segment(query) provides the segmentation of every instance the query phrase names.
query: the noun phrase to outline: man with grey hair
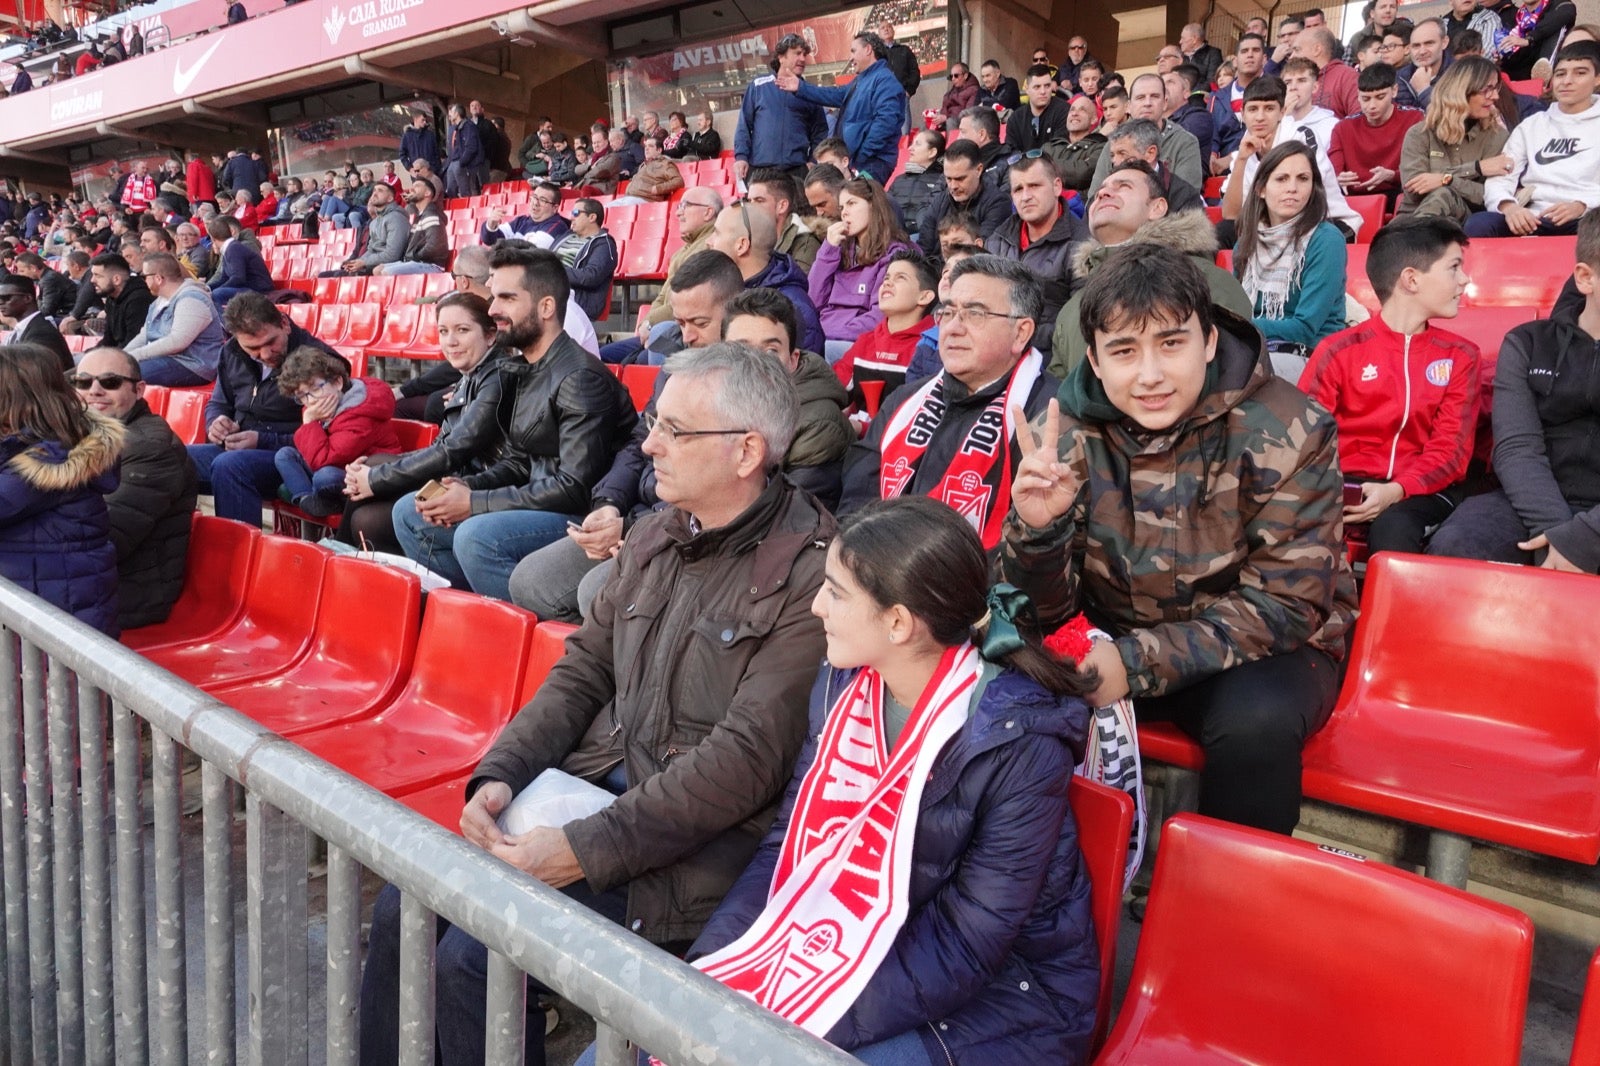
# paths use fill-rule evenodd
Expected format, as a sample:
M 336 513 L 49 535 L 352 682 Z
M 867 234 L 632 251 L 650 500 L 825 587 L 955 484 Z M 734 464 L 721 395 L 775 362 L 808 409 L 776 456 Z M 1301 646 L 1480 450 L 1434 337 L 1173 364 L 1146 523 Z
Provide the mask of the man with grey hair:
M 209 278 L 213 264 L 210 250 L 201 244 L 202 235 L 198 226 L 191 222 L 185 221 L 175 228 L 174 235 L 179 261 L 198 278 Z
M 1221 50 L 1207 42 L 1204 25 L 1200 23 L 1189 23 L 1182 27 L 1179 38 L 1179 47 L 1182 62 L 1187 62 L 1198 68 L 1203 76 L 1203 81 L 1207 86 L 1216 81 L 1217 72 L 1224 60 Z
M 1043 370 L 1043 357 L 1030 343 L 1044 310 L 1043 293 L 1033 273 L 1019 262 L 987 254 L 962 259 L 950 271 L 949 296 L 937 313 L 942 371 L 926 381 L 907 384 L 886 398 L 864 437 L 847 453 L 840 513 L 846 514 L 873 500 L 911 493 L 927 495 L 947 503 L 971 522 L 988 550 L 999 545 L 1012 475 L 1021 457 L 1016 438 L 1017 410 L 1030 420 L 1043 414 L 1060 383 Z
M 1136 77 L 1128 87 L 1129 97 L 1128 120 L 1146 119 L 1154 123 L 1159 133 L 1158 156 L 1164 167 L 1196 190 L 1203 186 L 1203 163 L 1198 142 L 1194 135 L 1179 125 L 1166 119 L 1167 90 L 1161 75 L 1148 73 Z M 1113 163 L 1112 152 L 1108 151 L 1101 153 L 1089 191 L 1089 200 L 1093 198 Z
M 1192 210 L 1203 211 L 1204 203 L 1199 189 L 1173 174 L 1163 163 L 1160 157 L 1161 131 L 1153 121 L 1138 119 L 1122 123 L 1108 138 L 1107 148 L 1101 158 L 1110 157 L 1109 169 L 1131 162 L 1142 162 L 1150 166 L 1163 187 L 1170 211 L 1175 212 Z M 1096 183 L 1096 193 L 1102 180 Z
M 748 863 L 775 817 L 807 731 L 807 702 L 826 642 L 809 605 L 819 590 L 834 521 L 813 498 L 777 474 L 798 419 L 798 400 L 786 369 L 773 356 L 734 344 L 718 343 L 673 357 L 644 442 L 665 507 L 636 523 L 616 557 L 616 571 L 532 700 L 516 715 L 471 777 L 460 827 L 468 840 L 670 951 L 683 952 Z M 454 927 L 438 939 L 436 1038 L 444 1062 L 483 1062 L 486 1019 L 486 948 Z M 399 1026 L 400 893 L 391 885 L 376 902 L 361 999 L 362 1062 L 396 1061 Z M 511 836 L 499 829 L 496 816 L 541 773 L 558 768 L 618 795 L 616 801 L 592 816 Z M 537 1046 L 545 1020 L 531 995 L 528 1035 Z
M 1426 110 L 1431 100 L 1433 88 L 1451 62 L 1449 41 L 1443 21 L 1437 17 L 1417 21 L 1411 32 L 1408 45 L 1409 61 L 1397 70 L 1396 103 L 1400 106 Z M 1352 112 L 1334 112 L 1342 115 Z

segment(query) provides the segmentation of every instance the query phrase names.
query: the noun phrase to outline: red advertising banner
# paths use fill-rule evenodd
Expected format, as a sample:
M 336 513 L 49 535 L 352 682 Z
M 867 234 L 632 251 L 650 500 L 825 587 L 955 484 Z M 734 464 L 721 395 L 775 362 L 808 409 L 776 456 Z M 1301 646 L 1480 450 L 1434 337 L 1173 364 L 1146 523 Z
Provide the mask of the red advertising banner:
M 307 0 L 260 18 L 79 77 L 0 100 L 0 127 L 7 145 L 25 147 L 29 141 L 81 130 L 87 134 L 96 123 L 233 88 L 354 55 L 371 49 L 513 11 L 525 6 L 514 0 Z M 56 138 L 56 143 L 70 143 L 70 138 Z

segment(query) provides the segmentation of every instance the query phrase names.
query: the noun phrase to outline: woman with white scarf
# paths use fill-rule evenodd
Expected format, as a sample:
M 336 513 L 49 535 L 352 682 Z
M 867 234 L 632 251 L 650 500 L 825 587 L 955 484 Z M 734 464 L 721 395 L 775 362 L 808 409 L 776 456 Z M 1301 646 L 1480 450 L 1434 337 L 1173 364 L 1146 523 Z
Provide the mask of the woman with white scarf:
M 1238 223 L 1239 238 L 1234 250 L 1234 272 L 1255 309 L 1254 322 L 1266 339 L 1276 373 L 1296 382 L 1311 352 L 1322 339 L 1346 327 L 1345 297 L 1347 257 L 1343 234 L 1328 220 L 1326 195 L 1313 149 L 1295 139 L 1274 147 L 1261 162 L 1247 192 Z
M 872 502 L 841 521 L 813 607 L 827 634 L 827 658 L 812 693 L 810 731 L 778 820 L 687 956 L 698 968 L 872 1066 L 1076 1064 L 1086 1062 L 1095 1019 L 1099 969 L 1086 871 L 1067 794 L 1074 766 L 1083 756 L 1091 712 L 1081 697 L 1097 682 L 1071 665 L 1089 648 L 1086 634 L 1069 627 L 1049 642 L 1058 659 L 1017 625 L 1033 612 L 1025 595 L 1008 585 L 991 588 L 989 563 L 973 527 L 952 509 L 926 496 Z

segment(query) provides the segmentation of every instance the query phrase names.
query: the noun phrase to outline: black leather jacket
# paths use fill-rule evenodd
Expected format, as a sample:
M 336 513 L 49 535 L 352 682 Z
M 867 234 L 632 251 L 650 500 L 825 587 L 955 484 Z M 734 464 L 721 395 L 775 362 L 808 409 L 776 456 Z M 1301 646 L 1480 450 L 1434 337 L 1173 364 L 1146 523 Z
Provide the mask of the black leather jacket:
M 369 486 L 376 497 L 392 499 L 422 486 L 429 480 L 448 476 L 468 476 L 486 471 L 501 456 L 503 440 L 500 424 L 504 390 L 500 370 L 509 354 L 507 348 L 491 348 L 481 363 L 461 378 L 449 400 L 445 402 L 440 434 L 432 444 L 370 469 Z
M 504 388 L 512 391 L 504 454 L 486 471 L 463 478 L 472 491 L 472 514 L 509 510 L 534 510 L 584 516 L 590 509 L 590 490 L 609 470 L 615 454 L 626 444 L 638 419 L 625 386 L 596 358 L 563 331 L 537 364 L 511 358 L 499 368 Z

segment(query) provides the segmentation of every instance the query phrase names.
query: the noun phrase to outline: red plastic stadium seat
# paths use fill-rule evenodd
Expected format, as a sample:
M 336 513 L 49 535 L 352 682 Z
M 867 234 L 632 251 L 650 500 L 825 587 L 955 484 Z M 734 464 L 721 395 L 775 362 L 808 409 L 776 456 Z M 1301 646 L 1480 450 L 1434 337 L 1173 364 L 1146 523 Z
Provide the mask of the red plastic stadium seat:
M 1467 338 L 1478 346 L 1482 358 L 1481 371 L 1487 375 L 1487 383 L 1492 383 L 1493 369 L 1504 337 L 1518 325 L 1534 321 L 1539 316 L 1540 307 L 1462 306 L 1454 319 L 1435 319 L 1434 325 Z
M 366 299 L 369 278 L 360 275 L 338 279 L 337 298 L 338 302 L 345 304 L 352 304 L 360 302 Z
M 1100 984 L 1092 1051 L 1102 1042 L 1109 1025 L 1118 933 L 1129 840 L 1135 814 L 1133 800 L 1127 793 L 1075 775 L 1069 786 L 1069 801 L 1077 827 L 1080 848 L 1091 882 L 1091 909 L 1100 955 Z
M 246 587 L 243 612 L 226 629 L 206 639 L 145 650 L 147 658 L 194 685 L 209 688 L 282 672 L 291 666 L 309 643 L 318 608 L 323 572 L 330 553 L 314 544 L 276 536 L 261 538 Z
M 1576 237 L 1564 237 L 1523 237 L 1476 240 L 1467 247 L 1464 267 L 1472 279 L 1463 297 L 1463 305 L 1478 307 L 1492 306 L 1550 308 L 1573 270 L 1576 253 Z
M 341 303 L 321 305 L 317 335 L 332 345 L 339 343 L 347 330 L 351 306 Z
M 290 304 L 287 308 L 288 316 L 292 322 L 313 333 L 318 333 L 318 305 L 314 303 L 300 303 L 298 304 Z
M 1166 824 L 1127 996 L 1099 1065 L 1129 1064 L 1242 1064 L 1312 1066 L 1450 1063 L 1454 1066 L 1513 1066 L 1518 1063 L 1531 965 L 1533 923 L 1512 908 L 1427 881 L 1416 875 L 1315 844 L 1191 815 L 1179 815 Z
M 1138 727 L 1139 748 L 1141 756 L 1193 771 L 1198 771 L 1204 766 L 1204 754 L 1199 744 L 1175 725 L 1168 722 L 1139 722 Z
M 205 443 L 205 434 L 204 410 L 209 396 L 209 390 L 173 388 L 169 392 L 165 417 L 175 434 L 186 444 Z
M 166 413 L 170 391 L 168 387 L 147 384 L 143 398 L 153 413 L 164 417 Z
M 1569 1066 L 1600 1066 L 1600 950 L 1591 959 L 1576 1030 Z
M 1361 613 L 1345 681 L 1332 719 L 1305 747 L 1304 792 L 1314 798 L 1389 818 L 1593 865 L 1600 856 L 1600 635 L 1600 583 L 1593 576 L 1446 558 L 1380 552 L 1369 564 Z
M 350 364 L 352 378 L 358 378 L 366 376 L 368 368 L 368 356 L 366 351 L 353 349 L 342 353 Z
M 660 370 L 658 366 L 629 364 L 621 367 L 618 373 L 621 381 L 628 390 L 636 411 L 643 411 L 652 397 Z
M 313 291 L 313 302 L 318 305 L 327 305 L 337 303 L 341 278 L 323 278 L 319 277 L 315 283 Z
M 248 578 L 261 536 L 260 530 L 237 521 L 196 514 L 192 523 L 183 587 L 167 621 L 126 631 L 121 635 L 122 644 L 139 652 L 163 646 L 204 640 L 230 626 L 243 608 Z
M 1347 196 L 1347 204 L 1361 216 L 1363 221 L 1356 242 L 1360 244 L 1370 244 L 1373 236 L 1383 224 L 1383 216 L 1387 199 L 1382 195 Z
M 407 350 L 415 342 L 420 316 L 420 310 L 418 304 L 393 302 L 385 314 L 381 331 L 378 337 L 367 345 L 369 351 L 398 354 Z
M 518 703 L 519 708 L 531 700 L 555 664 L 565 654 L 565 641 L 578 627 L 567 623 L 543 622 L 536 627 L 529 649 L 521 694 Z
M 663 244 L 658 240 L 645 240 L 643 241 L 630 241 L 624 249 L 617 276 L 621 280 L 632 281 L 663 278 L 664 274 L 661 257 Z
M 412 451 L 426 447 L 437 439 L 440 427 L 434 423 L 397 418 L 392 420 L 391 424 L 401 445 L 402 451 Z
M 415 304 L 423 295 L 426 276 L 421 273 L 395 276 L 393 289 L 390 299 L 391 304 Z
M 441 358 L 437 311 L 432 307 L 423 307 L 419 309 L 418 330 L 411 347 L 411 352 L 414 357 L 427 358 Z
M 394 797 L 401 803 L 413 811 L 426 817 L 442 827 L 453 832 L 460 833 L 459 818 L 466 802 L 465 791 L 471 777 L 471 771 L 465 774 L 440 782 L 417 791 L 404 793 Z
M 455 283 L 453 277 L 447 273 L 421 275 L 424 279 L 423 297 L 441 297 L 455 290 Z
M 1202 192 L 1203 198 L 1207 200 L 1220 200 L 1223 194 L 1226 177 L 1218 176 L 1211 176 L 1204 179 Z
M 1511 90 L 1518 94 L 1533 97 L 1537 99 L 1542 97 L 1544 90 L 1545 84 L 1541 79 L 1534 78 L 1517 81 L 1512 81 L 1508 83 Z
M 416 644 L 420 606 L 420 581 L 409 572 L 348 556 L 330 557 L 324 572 L 320 603 L 309 649 L 289 670 L 266 679 L 218 688 L 213 694 L 270 729 L 287 736 L 374 714 L 393 699 L 410 672 Z
M 394 276 L 385 275 L 368 277 L 363 297 L 364 301 L 376 303 L 382 307 L 390 302 L 396 280 Z
M 328 340 L 341 346 L 362 347 L 374 344 L 377 340 L 384 318 L 381 305 L 371 302 L 350 305 L 346 327 L 343 335 L 336 340 Z
M 373 787 L 393 795 L 451 780 L 476 767 L 510 717 L 520 688 L 526 650 L 536 623 L 533 616 L 517 607 L 467 592 L 444 589 L 430 594 L 411 678 L 397 698 L 374 717 L 305 734 L 299 741 L 310 752 L 336 764 Z M 496 648 L 497 655 L 484 657 L 484 648 Z

